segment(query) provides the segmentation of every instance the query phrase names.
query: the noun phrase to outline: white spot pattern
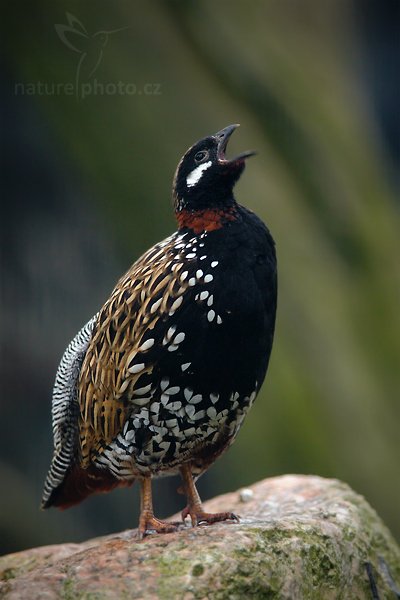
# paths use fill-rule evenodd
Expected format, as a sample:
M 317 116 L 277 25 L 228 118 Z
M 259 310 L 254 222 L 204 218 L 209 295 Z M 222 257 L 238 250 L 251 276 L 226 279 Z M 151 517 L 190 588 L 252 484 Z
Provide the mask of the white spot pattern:
M 141 352 L 145 351 L 151 348 L 154 344 L 155 340 L 152 338 L 151 338 L 147 340 L 137 349 Z
M 128 371 L 133 374 L 138 373 L 143 370 L 144 370 L 145 366 L 145 364 L 143 363 L 137 363 L 139 364 L 135 364 L 130 367 L 129 367 Z
M 160 306 L 162 301 L 162 297 L 152 304 L 150 310 L 151 314 L 154 314 Z
M 151 471 L 158 472 L 158 465 L 168 451 L 172 452 L 171 443 L 167 438 L 169 434 L 173 435 L 174 445 L 172 456 L 177 460 L 197 442 L 207 437 L 207 444 L 218 438 L 223 424 L 228 420 L 226 427 L 235 435 L 257 393 L 255 391 L 245 397 L 234 391 L 229 398 L 229 409 L 217 411 L 219 407 L 227 406 L 228 398 L 220 397 L 218 393 L 199 394 L 189 387 L 184 388 L 174 384 L 174 378 L 163 377 L 160 382 L 158 390 L 150 384 L 144 385 L 133 391 L 132 404 L 136 406 L 134 415 L 127 420 L 123 430 L 96 460 L 100 466 L 107 467 L 117 478 L 128 479 L 133 477 L 133 465 L 136 470 L 147 472 Z M 203 286 L 213 281 L 214 277 L 211 273 L 205 273 L 208 266 L 195 270 L 195 260 L 191 272 L 195 277 L 189 277 L 190 270 L 179 272 L 185 264 L 183 260 L 196 258 L 196 244 L 198 238 L 187 239 L 188 235 L 184 234 L 179 237 L 175 235 L 174 240 L 181 242 L 173 247 L 183 249 L 167 266 L 176 273 L 177 280 L 191 287 L 198 286 L 194 291 L 196 298 L 209 307 L 214 304 L 214 296 Z M 174 352 L 185 339 L 184 331 L 176 333 L 177 325 L 171 325 L 165 335 L 161 343 L 168 346 L 168 352 Z M 183 302 L 184 286 L 174 291 L 175 298 L 167 312 L 171 317 Z M 138 431 L 142 432 L 144 427 L 153 434 L 150 442 L 141 449 L 136 437 Z M 149 338 L 143 342 L 130 358 L 131 363 L 138 352 L 147 352 L 155 343 L 155 338 Z M 218 325 L 222 323 L 222 318 L 213 309 L 206 310 L 207 319 L 210 323 L 215 320 Z M 142 362 L 133 364 L 128 368 L 131 373 L 137 374 L 146 369 L 146 364 Z M 150 313 L 154 313 L 161 305 L 164 298 L 160 298 L 149 306 Z M 190 368 L 191 362 L 180 364 L 180 370 L 183 372 Z M 215 268 L 220 263 L 213 259 L 208 268 Z M 126 381 L 121 386 L 120 390 L 121 395 L 130 382 Z M 204 253 L 198 260 L 205 261 L 209 257 Z M 160 249 L 170 242 L 166 241 L 159 245 Z M 143 375 L 142 381 L 148 383 L 147 375 Z M 198 247 L 204 247 L 204 243 L 199 243 Z M 143 293 L 142 302 L 147 298 Z M 205 238 L 205 233 L 200 237 Z
M 185 338 L 185 333 L 183 332 L 181 332 L 175 336 L 173 343 L 176 344 L 180 344 Z

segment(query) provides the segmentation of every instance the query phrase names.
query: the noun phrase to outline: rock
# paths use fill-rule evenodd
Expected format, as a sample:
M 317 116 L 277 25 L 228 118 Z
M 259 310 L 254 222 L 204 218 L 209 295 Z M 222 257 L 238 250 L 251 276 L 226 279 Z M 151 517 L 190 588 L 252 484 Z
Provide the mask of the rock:
M 214 599 L 245 599 L 249 598 L 374 600 L 400 598 L 400 550 L 375 512 L 364 499 L 341 482 L 312 476 L 289 475 L 265 480 L 243 490 L 218 497 L 205 504 L 209 511 L 232 510 L 242 516 L 239 524 L 221 524 L 193 529 L 189 527 L 173 534 L 152 535 L 139 543 L 135 530 L 100 538 L 80 544 L 65 544 L 32 549 L 0 558 L 0 597 L 9 600 L 83 599 L 87 600 L 151 598 Z

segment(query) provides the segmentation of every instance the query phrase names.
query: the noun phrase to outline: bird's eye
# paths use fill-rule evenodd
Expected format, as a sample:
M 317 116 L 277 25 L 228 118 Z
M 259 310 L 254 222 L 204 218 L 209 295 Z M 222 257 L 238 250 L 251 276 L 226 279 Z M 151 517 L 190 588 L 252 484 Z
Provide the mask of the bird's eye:
M 194 158 L 196 163 L 200 163 L 207 159 L 209 155 L 208 151 L 203 150 L 196 153 Z

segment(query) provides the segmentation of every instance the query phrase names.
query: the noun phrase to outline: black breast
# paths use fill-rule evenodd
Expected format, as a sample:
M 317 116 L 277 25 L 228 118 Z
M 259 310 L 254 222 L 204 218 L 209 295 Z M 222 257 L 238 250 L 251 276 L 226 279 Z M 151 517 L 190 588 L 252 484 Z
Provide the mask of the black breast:
M 182 315 L 186 323 L 181 328 L 187 331 L 187 349 L 192 359 L 192 367 L 196 390 L 205 393 L 209 390 L 216 391 L 226 397 L 237 391 L 240 395 L 250 394 L 261 386 L 264 379 L 272 346 L 275 321 L 277 288 L 276 277 L 276 263 L 274 243 L 266 227 L 256 216 L 245 209 L 240 210 L 240 219 L 227 225 L 222 229 L 206 234 L 205 248 L 210 264 L 219 262 L 212 270 L 214 278 L 209 288 L 210 296 Z

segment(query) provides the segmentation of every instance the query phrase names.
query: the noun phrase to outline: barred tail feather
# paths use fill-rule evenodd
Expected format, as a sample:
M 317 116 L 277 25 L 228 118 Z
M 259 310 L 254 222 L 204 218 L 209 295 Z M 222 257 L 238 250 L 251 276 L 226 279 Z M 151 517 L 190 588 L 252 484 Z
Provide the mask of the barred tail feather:
M 54 493 L 62 483 L 70 466 L 71 460 L 73 456 L 74 448 L 77 437 L 77 424 L 71 422 L 69 428 L 69 434 L 67 438 L 65 438 L 61 447 L 55 450 L 50 468 L 45 481 L 41 504 L 42 509 L 48 508 L 54 504 Z M 77 413 L 75 419 L 77 421 Z
M 51 465 L 45 481 L 41 505 L 42 508 L 47 508 L 53 504 L 54 492 L 62 483 L 72 463 L 77 440 L 79 408 L 77 394 L 77 387 L 80 369 L 98 316 L 97 313 L 79 332 L 68 346 L 63 355 L 57 371 L 53 390 L 52 407 L 52 419 L 54 443 L 54 453 Z

